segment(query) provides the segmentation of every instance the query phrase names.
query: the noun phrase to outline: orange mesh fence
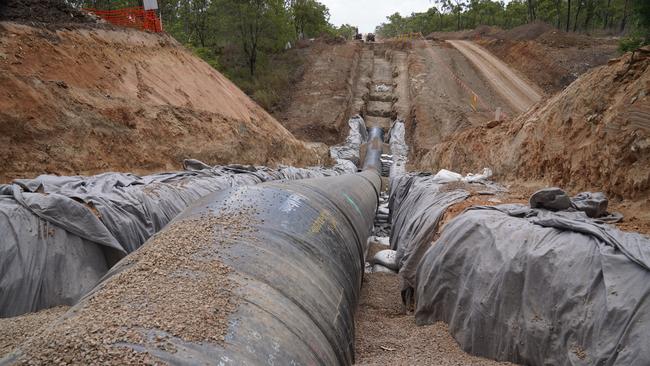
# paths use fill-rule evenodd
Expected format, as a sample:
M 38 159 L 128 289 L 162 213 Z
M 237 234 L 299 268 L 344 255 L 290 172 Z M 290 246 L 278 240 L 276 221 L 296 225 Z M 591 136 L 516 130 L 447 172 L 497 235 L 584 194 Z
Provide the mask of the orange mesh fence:
M 128 8 L 113 10 L 83 9 L 88 12 L 93 13 L 102 19 L 114 25 L 132 28 L 154 32 L 162 32 L 162 23 L 160 19 L 156 14 L 155 10 L 146 10 L 142 7 L 133 7 L 132 8 Z

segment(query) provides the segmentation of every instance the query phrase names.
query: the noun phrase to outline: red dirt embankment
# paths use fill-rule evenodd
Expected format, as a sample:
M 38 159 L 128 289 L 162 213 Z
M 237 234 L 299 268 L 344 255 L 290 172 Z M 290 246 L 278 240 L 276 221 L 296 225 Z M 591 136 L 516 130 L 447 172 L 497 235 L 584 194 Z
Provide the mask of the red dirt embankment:
M 650 47 L 632 54 L 628 53 L 607 65 L 592 70 L 581 77 L 562 92 L 535 107 L 514 120 L 497 125 L 473 127 L 449 136 L 445 141 L 435 146 L 420 162 L 420 167 L 433 171 L 443 168 L 461 172 L 476 171 L 487 166 L 493 169 L 497 177 L 507 181 L 524 180 L 533 180 L 574 190 L 593 190 L 606 192 L 613 198 L 643 199 L 650 197 L 650 69 Z
M 197 158 L 212 164 L 236 163 L 273 165 L 279 163 L 298 165 L 318 164 L 319 155 L 296 138 L 220 73 L 193 55 L 169 36 L 94 25 L 28 26 L 4 21 L 0 27 L 0 131 L 0 182 L 19 177 L 27 177 L 45 173 L 68 174 L 89 174 L 111 170 L 130 171 L 140 173 L 177 168 L 183 158 Z
M 362 47 L 359 43 L 348 42 L 328 44 L 322 40 L 317 40 L 310 45 L 306 55 L 305 69 L 301 79 L 293 88 L 290 98 L 290 102 L 281 112 L 275 113 L 281 123 L 298 138 L 308 141 L 325 143 L 329 145 L 334 145 L 343 141 L 348 131 L 347 122 L 352 112 L 353 95 L 358 76 L 358 69 L 360 55 Z

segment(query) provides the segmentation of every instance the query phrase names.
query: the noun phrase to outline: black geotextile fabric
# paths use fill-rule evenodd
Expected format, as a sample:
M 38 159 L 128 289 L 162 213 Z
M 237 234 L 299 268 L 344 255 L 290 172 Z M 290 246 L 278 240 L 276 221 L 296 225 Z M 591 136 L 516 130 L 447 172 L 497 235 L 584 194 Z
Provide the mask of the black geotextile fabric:
M 200 198 L 210 193 L 235 186 L 255 184 L 271 180 L 311 178 L 356 172 L 356 168 L 338 164 L 334 169 L 281 167 L 275 170 L 245 166 L 210 167 L 196 160 L 188 160 L 184 164 L 186 170 L 140 177 L 132 174 L 109 173 L 88 177 L 75 176 L 69 177 L 45 175 L 32 179 L 19 179 L 0 187 L 0 312 L 0 317 L 13 316 L 63 304 L 70 304 L 94 286 L 97 282 L 116 261 L 140 247 L 147 239 L 160 230 L 179 213 Z
M 451 332 L 464 350 L 476 355 L 530 365 L 650 365 L 650 238 L 636 233 L 624 232 L 587 217 L 584 212 L 553 212 L 521 205 L 501 205 L 494 207 L 475 207 L 469 209 L 447 224 L 440 237 L 422 259 L 416 275 L 417 324 L 428 324 L 441 320 L 448 323 Z

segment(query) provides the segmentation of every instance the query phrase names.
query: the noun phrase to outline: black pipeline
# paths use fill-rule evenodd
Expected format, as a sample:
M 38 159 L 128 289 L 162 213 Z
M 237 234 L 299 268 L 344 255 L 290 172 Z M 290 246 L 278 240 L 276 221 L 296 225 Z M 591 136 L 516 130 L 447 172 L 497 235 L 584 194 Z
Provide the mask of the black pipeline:
M 142 307 L 160 300 L 138 292 L 138 304 L 111 305 L 111 316 L 120 318 L 120 324 L 126 324 L 140 336 L 106 344 L 119 329 L 119 325 L 92 328 L 91 338 L 102 339 L 100 346 L 118 350 L 131 349 L 173 364 L 258 365 L 351 365 L 354 361 L 354 314 L 360 294 L 367 244 L 377 206 L 381 183 L 379 172 L 383 132 L 372 128 L 362 172 L 350 175 L 286 182 L 274 182 L 235 188 L 206 196 L 179 215 L 163 232 L 150 239 L 139 251 L 155 254 L 156 238 L 167 238 L 165 232 L 176 233 L 183 223 L 213 217 L 207 240 L 199 235 L 191 241 L 185 254 L 190 263 L 216 261 L 228 267 L 227 280 L 210 289 L 216 296 L 232 296 L 232 308 L 211 309 L 209 314 L 224 315 L 228 322 L 221 341 L 201 340 L 201 330 L 192 333 L 189 329 L 167 326 L 163 319 L 170 319 L 169 308 L 184 309 L 174 304 L 145 308 L 147 323 L 131 313 L 142 314 Z M 156 276 L 167 279 L 156 283 L 157 292 L 189 291 L 199 283 L 210 274 L 210 268 L 198 266 L 170 268 L 143 263 L 135 252 L 135 260 L 124 259 L 111 270 L 106 280 L 67 314 L 65 324 L 60 323 L 44 337 L 43 343 L 85 348 L 86 338 L 67 336 L 89 327 L 82 317 L 106 309 L 102 293 L 118 284 L 126 289 L 120 298 L 128 299 L 127 292 L 138 291 L 137 278 Z M 18 351 L 27 357 L 32 351 L 26 348 Z M 205 323 L 213 322 L 217 318 L 207 317 Z M 185 319 L 187 314 L 177 314 L 177 318 Z M 197 314 L 205 314 L 205 309 L 198 309 Z
M 351 365 L 354 359 L 354 314 L 360 294 L 368 237 L 372 228 L 382 182 L 380 176 L 383 133 L 382 128 L 371 128 L 363 170 L 357 174 L 238 188 L 231 192 L 211 196 L 186 211 L 178 220 L 192 219 L 210 212 L 232 211 L 234 215 L 248 214 L 247 207 L 258 207 L 260 212 L 250 216 L 255 228 L 247 233 L 247 238 L 225 248 L 222 255 L 225 263 L 235 270 L 239 285 L 238 295 L 242 300 L 236 312 L 230 317 L 237 320 L 230 328 L 224 346 L 212 347 L 194 358 L 206 360 L 218 355 L 220 360 L 227 359 L 234 365 L 244 364 L 307 365 Z M 185 354 L 168 355 L 174 363 L 183 364 Z
M 383 128 L 373 127 L 368 130 L 368 139 L 365 160 L 362 169 L 363 171 L 368 170 L 374 170 L 381 173 L 381 158 L 383 147 L 384 137 Z

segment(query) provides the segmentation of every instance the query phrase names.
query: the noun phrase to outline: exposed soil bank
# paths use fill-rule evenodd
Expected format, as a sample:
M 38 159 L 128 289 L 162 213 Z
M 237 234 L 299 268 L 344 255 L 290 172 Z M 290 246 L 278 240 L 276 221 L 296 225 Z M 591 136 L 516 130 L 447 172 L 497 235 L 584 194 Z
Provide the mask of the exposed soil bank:
M 124 29 L 117 30 L 65 27 L 55 30 L 4 22 L 0 24 L 0 112 L 0 130 L 5 131 L 0 138 L 0 181 L 46 173 L 67 174 L 89 174 L 113 170 L 143 173 L 177 168 L 183 158 L 196 158 L 211 164 L 237 163 L 310 165 L 319 163 L 319 155 L 295 138 L 274 119 L 221 74 L 193 55 L 169 36 Z
M 629 53 L 605 66 L 597 68 L 584 75 L 565 90 L 512 121 L 494 125 L 470 128 L 452 135 L 429 152 L 421 162 L 420 167 L 433 172 L 442 167 L 461 172 L 475 171 L 484 167 L 491 167 L 501 180 L 532 180 L 576 191 L 583 190 L 604 191 L 612 198 L 644 199 L 650 195 L 650 72 L 650 48 L 633 54 Z
M 358 68 L 362 45 L 358 43 L 350 42 L 331 44 L 321 41 L 315 41 L 309 47 L 306 58 L 304 72 L 302 78 L 293 88 L 290 98 L 290 103 L 281 111 L 274 114 L 285 127 L 299 138 L 308 141 L 325 143 L 329 145 L 334 145 L 343 141 L 347 133 L 347 119 L 354 113 L 351 109 L 355 85 L 358 81 L 359 72 Z
M 445 39 L 470 39 L 481 45 L 532 81 L 549 94 L 559 92 L 591 68 L 605 64 L 610 59 L 618 55 L 617 40 L 613 38 L 599 38 L 573 33 L 566 33 L 542 22 L 523 25 L 509 30 L 502 30 L 496 27 L 482 26 L 470 31 L 452 32 L 438 32 L 431 34 L 426 38 Z
M 411 163 L 416 163 L 433 147 L 454 133 L 475 126 L 483 125 L 495 117 L 495 110 L 499 109 L 511 116 L 515 114 L 508 101 L 501 97 L 473 64 L 455 48 L 446 42 L 434 41 L 416 41 L 408 56 L 409 92 L 411 103 L 411 113 L 406 123 Z M 474 93 L 477 97 L 475 104 L 472 100 Z

